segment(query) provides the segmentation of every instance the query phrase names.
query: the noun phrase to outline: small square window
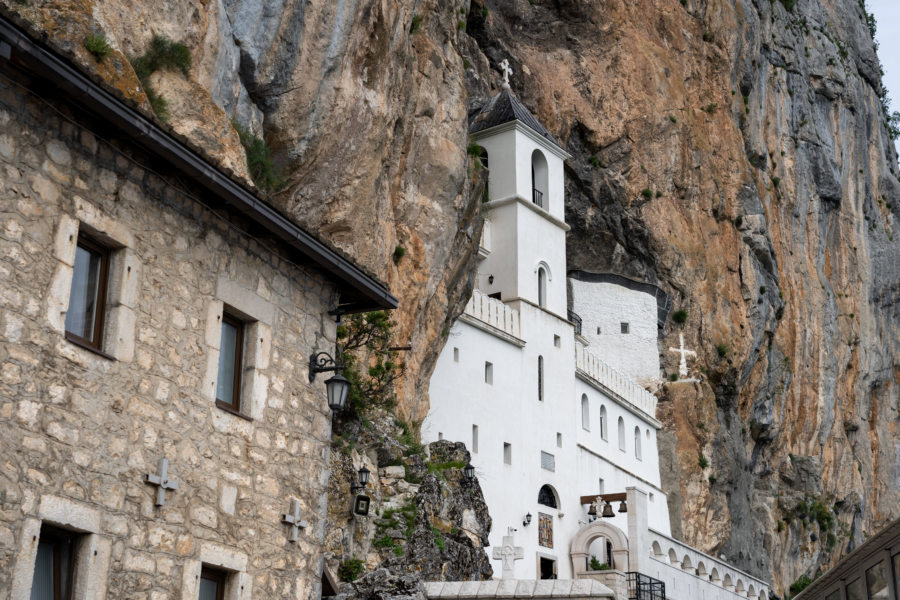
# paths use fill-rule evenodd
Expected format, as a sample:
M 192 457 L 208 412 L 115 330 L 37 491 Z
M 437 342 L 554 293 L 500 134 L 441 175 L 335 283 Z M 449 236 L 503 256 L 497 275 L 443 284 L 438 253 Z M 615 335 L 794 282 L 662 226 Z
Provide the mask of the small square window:
M 599 335 L 601 334 L 601 327 L 599 326 L 597 326 L 596 330 L 596 334 Z
M 503 443 L 503 448 L 504 464 L 511 465 L 512 457 L 511 444 L 507 443 Z
M 438 440 L 441 441 L 444 439 L 443 434 L 442 432 L 438 432 Z
M 76 543 L 77 534 L 44 525 L 41 529 L 32 583 L 31 598 L 37 598 L 51 600 L 67 600 L 72 597 L 72 593 L 74 574 L 74 550 Z
M 199 590 L 199 600 L 224 600 L 226 582 L 228 575 L 225 571 L 211 568 L 204 565 L 201 571 Z
M 628 334 L 629 332 L 629 323 L 625 322 L 621 322 L 620 326 L 621 328 L 621 333 L 624 334 Z
M 76 343 L 98 351 L 102 350 L 103 335 L 109 267 L 109 249 L 83 236 L 79 236 L 76 249 L 68 310 L 66 311 L 65 328 L 67 339 Z
M 243 365 L 244 331 L 244 323 L 226 312 L 222 318 L 221 338 L 216 393 L 216 405 L 232 411 L 240 412 L 241 380 Z
M 453 351 L 453 358 L 454 362 L 459 362 L 459 348 L 454 346 Z
M 493 364 L 489 362 L 485 362 L 484 375 L 485 383 L 489 384 L 493 384 Z
M 551 454 L 541 450 L 540 457 L 541 468 L 547 470 L 551 471 L 555 471 L 555 456 Z
M 559 335 L 554 335 L 554 346 L 558 348 L 561 346 L 561 339 Z

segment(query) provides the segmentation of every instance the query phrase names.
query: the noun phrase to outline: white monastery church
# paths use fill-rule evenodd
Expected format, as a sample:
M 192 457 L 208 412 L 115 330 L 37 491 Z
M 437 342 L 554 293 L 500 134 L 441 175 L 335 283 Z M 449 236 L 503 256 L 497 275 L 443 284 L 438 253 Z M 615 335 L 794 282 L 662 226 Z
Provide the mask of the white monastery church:
M 733 599 L 768 600 L 769 584 L 672 538 L 665 493 L 661 490 L 657 446 L 656 397 L 641 386 L 659 383 L 658 322 L 665 319 L 665 296 L 652 286 L 575 272 L 567 279 L 564 209 L 564 161 L 570 156 L 510 91 L 507 83 L 470 121 L 471 138 L 485 150 L 483 160 L 489 167 L 489 194 L 476 288 L 439 358 L 430 385 L 431 408 L 421 430 L 424 443 L 444 439 L 467 443 L 494 523 L 490 538 L 494 569 L 504 579 L 596 579 L 610 588 L 617 598 Z

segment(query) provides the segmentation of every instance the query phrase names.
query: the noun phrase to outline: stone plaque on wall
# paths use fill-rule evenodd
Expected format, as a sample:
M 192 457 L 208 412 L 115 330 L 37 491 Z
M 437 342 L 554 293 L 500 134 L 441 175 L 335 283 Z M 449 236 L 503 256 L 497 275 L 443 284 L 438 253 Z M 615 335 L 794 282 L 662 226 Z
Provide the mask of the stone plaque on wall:
M 539 544 L 541 546 L 549 548 L 553 548 L 553 516 L 538 512 L 538 522 Z

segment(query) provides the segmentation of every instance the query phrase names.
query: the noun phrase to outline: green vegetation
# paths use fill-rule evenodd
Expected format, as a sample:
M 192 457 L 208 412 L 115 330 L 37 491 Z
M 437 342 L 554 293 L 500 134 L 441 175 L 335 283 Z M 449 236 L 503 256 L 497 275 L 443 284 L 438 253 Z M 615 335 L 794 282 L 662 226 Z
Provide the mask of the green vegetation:
M 258 188 L 267 192 L 276 193 L 284 188 L 286 182 L 280 171 L 273 165 L 271 151 L 267 143 L 262 139 L 256 136 L 247 128 L 232 119 L 232 125 L 237 133 L 244 149 L 249 171 L 252 179 Z
M 677 123 L 677 118 L 673 115 L 669 115 L 668 118 L 672 123 Z
M 344 365 L 343 375 L 351 382 L 347 403 L 350 415 L 363 416 L 375 408 L 389 409 L 396 403 L 392 384 L 405 373 L 405 364 L 397 361 L 397 351 L 391 349 L 393 345 L 392 337 L 395 324 L 384 310 L 348 316 L 337 329 L 337 341 L 342 347 L 341 358 Z
M 709 464 L 708 459 L 701 453 L 703 452 L 698 452 L 698 466 L 702 469 L 708 468 Z
M 684 324 L 686 322 L 688 314 L 685 310 L 681 309 L 673 313 L 673 319 L 676 323 L 680 324 Z
M 737 227 L 740 227 L 742 224 L 742 217 L 743 216 L 739 215 L 733 220 L 733 224 Z
M 759 290 L 760 294 L 765 294 L 767 290 L 766 286 L 760 286 Z
M 588 160 L 591 165 L 596 168 L 603 168 L 606 166 L 605 165 L 601 159 L 594 155 L 591 155 Z
M 600 570 L 601 564 L 595 555 L 591 555 L 590 560 L 590 570 Z
M 678 374 L 676 373 L 670 373 L 668 379 L 669 377 L 669 381 L 674 382 L 678 380 Z
M 776 176 L 775 176 L 771 178 L 772 184 L 773 182 L 774 187 L 779 187 L 780 183 L 780 178 Z
M 796 4 L 797 0 L 779 0 L 788 11 L 793 11 L 794 8 Z
M 149 80 L 151 75 L 158 70 L 169 68 L 178 69 L 187 77 L 191 64 L 190 50 L 183 44 L 157 34 L 152 39 L 148 49 L 142 56 L 132 57 L 129 60 L 142 86 L 154 112 L 160 121 L 167 122 L 169 117 L 167 101 L 154 90 Z
M 708 478 L 708 482 L 710 485 L 714 485 L 717 481 L 717 479 L 715 476 L 711 475 Z
M 435 544 L 442 553 L 446 550 L 446 546 L 444 538 L 442 534 L 436 527 L 432 526 L 431 529 L 434 539 Z
M 406 249 L 401 245 L 397 245 L 393 253 L 393 261 L 395 265 L 398 265 L 401 260 L 406 254 Z
M 700 109 L 708 114 L 714 114 L 716 113 L 718 108 L 718 104 L 716 103 L 711 103 L 707 105 L 702 107 Z
M 422 25 L 423 17 L 420 15 L 413 15 L 409 30 L 409 34 L 414 34 L 420 31 Z
M 466 26 L 466 21 L 459 19 L 457 25 L 458 30 L 465 30 Z
M 375 539 L 374 538 L 372 545 L 377 548 L 381 549 L 388 548 L 392 548 L 395 546 L 393 538 L 388 535 L 384 535 Z
M 362 560 L 355 558 L 351 558 L 344 561 L 338 568 L 338 576 L 341 581 L 348 582 L 354 581 L 363 573 L 365 568 Z
M 444 471 L 451 469 L 455 469 L 459 470 L 463 469 L 467 464 L 463 461 L 450 461 L 448 462 L 438 463 L 428 462 L 427 465 L 428 472 L 436 475 L 439 477 L 443 478 Z
M 701 421 L 698 421 L 696 425 L 697 429 L 701 430 L 705 430 L 705 423 Z
M 84 38 L 83 44 L 86 50 L 92 54 L 98 61 L 102 61 L 112 50 L 105 36 L 102 32 L 93 32 Z
M 812 583 L 814 581 L 806 575 L 802 575 L 789 586 L 789 593 L 787 596 L 787 600 L 789 600 L 797 595 Z
M 703 35 L 702 33 L 702 38 L 704 42 L 711 42 L 713 41 L 713 37 L 712 33 L 708 30 L 704 30 Z
M 653 191 L 648 188 L 646 188 L 641 191 L 641 195 L 646 199 L 651 199 L 653 196 Z
M 716 350 L 718 355 L 720 358 L 724 358 L 728 353 L 729 349 L 727 345 L 723 343 L 721 343 L 716 346 Z

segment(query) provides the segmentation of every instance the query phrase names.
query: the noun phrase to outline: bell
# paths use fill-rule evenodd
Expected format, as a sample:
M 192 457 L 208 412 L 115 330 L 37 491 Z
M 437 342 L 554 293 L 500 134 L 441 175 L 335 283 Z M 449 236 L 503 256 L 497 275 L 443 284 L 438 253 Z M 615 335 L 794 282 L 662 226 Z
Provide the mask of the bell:
M 625 500 L 621 501 L 618 510 L 619 513 L 626 513 L 627 511 L 627 506 Z
M 603 508 L 602 514 L 601 516 L 605 518 L 608 518 L 616 516 L 615 515 L 612 508 L 610 503 L 606 502 Z
M 596 516 L 597 512 L 597 503 L 593 501 L 590 505 L 589 509 L 587 514 L 590 516 Z

